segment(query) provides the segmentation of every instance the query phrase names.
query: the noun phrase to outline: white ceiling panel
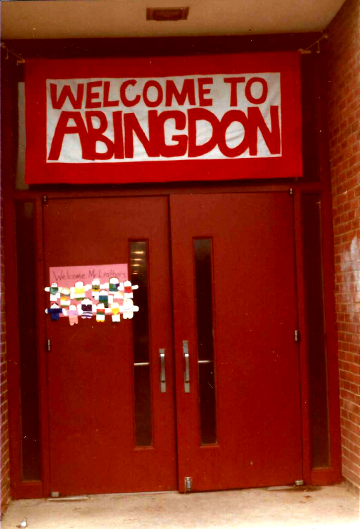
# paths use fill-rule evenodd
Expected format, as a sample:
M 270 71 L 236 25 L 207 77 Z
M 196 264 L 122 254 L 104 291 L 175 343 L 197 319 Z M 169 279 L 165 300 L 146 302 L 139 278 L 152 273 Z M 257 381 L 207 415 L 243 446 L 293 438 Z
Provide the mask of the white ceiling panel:
M 324 30 L 343 4 L 344 0 L 192 0 L 182 2 L 175 0 L 101 0 L 13 1 L 1 0 L 1 40 L 12 39 L 88 38 L 191 36 L 267 34 L 298 32 L 315 32 Z M 146 7 L 190 7 L 188 19 L 174 22 L 146 21 Z

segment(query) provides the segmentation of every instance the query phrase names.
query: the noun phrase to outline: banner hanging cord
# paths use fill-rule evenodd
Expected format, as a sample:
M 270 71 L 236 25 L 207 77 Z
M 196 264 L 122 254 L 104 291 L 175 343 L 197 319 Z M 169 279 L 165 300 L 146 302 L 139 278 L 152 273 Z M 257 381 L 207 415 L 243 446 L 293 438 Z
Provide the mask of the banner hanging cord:
M 317 40 L 305 49 L 300 48 L 298 51 L 302 54 L 311 54 L 312 52 L 311 48 L 316 45 L 317 45 L 316 53 L 320 54 L 321 50 L 320 49 L 320 42 L 324 39 L 328 39 L 328 35 L 326 34 L 324 34 Z
M 8 48 L 4 42 L 1 42 L 1 48 L 5 50 L 6 51 L 6 55 L 5 59 L 9 59 L 9 54 L 11 54 L 16 57 L 18 65 L 19 64 L 23 64 L 25 63 L 25 59 L 18 55 L 14 52 Z
M 316 53 L 320 53 L 321 52 L 320 47 L 320 43 L 323 39 L 327 39 L 329 35 L 325 34 L 305 49 L 300 48 L 298 51 L 302 54 L 311 54 L 312 52 L 311 48 L 316 45 L 317 45 Z M 18 65 L 19 64 L 23 64 L 25 63 L 25 59 L 20 56 L 13 51 L 8 48 L 4 42 L 1 42 L 1 48 L 5 50 L 6 50 L 6 59 L 9 59 L 9 54 L 11 54 L 15 57 L 16 57 Z

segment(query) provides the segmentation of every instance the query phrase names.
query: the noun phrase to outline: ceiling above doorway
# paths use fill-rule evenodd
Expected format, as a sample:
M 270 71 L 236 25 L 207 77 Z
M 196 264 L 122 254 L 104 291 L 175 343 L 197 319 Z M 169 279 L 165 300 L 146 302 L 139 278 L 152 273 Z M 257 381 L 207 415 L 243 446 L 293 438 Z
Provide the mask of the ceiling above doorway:
M 29 1 L 1 0 L 1 36 L 2 40 L 15 39 L 36 39 L 146 37 L 236 35 L 316 32 L 324 30 L 343 4 L 345 0 L 296 0 L 292 2 L 285 0 L 188 0 L 184 2 L 177 0 L 86 0 Z M 179 8 L 189 7 L 188 20 L 168 21 L 147 20 L 147 8 Z

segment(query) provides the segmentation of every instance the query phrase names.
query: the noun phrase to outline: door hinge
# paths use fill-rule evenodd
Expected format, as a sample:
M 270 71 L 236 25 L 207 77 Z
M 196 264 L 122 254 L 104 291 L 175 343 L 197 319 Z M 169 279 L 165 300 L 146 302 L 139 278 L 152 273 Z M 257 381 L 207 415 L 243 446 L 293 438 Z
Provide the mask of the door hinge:
M 47 339 L 46 344 L 46 348 L 47 352 L 50 352 L 51 350 L 51 340 L 49 339 Z
M 45 194 L 43 197 L 43 203 L 46 204 L 48 200 L 47 196 Z
M 185 477 L 184 479 L 185 493 L 187 493 L 191 492 L 192 488 L 192 477 Z
M 293 195 L 293 188 L 289 188 L 288 193 L 289 191 L 289 195 Z
M 298 329 L 294 330 L 294 340 L 295 342 L 299 342 L 300 340 L 300 333 Z

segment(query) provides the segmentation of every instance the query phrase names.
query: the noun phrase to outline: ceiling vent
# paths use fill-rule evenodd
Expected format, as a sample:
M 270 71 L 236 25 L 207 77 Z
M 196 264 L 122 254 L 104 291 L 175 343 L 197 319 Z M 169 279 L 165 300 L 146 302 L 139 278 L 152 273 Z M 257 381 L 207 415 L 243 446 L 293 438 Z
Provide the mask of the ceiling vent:
M 147 8 L 146 19 L 148 20 L 161 21 L 165 22 L 166 21 L 170 21 L 187 20 L 189 11 L 189 7 L 180 7 L 178 8 Z

